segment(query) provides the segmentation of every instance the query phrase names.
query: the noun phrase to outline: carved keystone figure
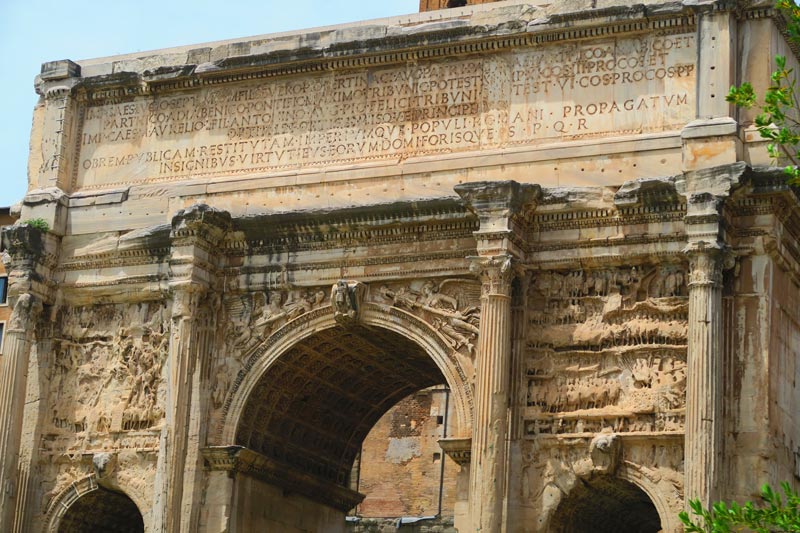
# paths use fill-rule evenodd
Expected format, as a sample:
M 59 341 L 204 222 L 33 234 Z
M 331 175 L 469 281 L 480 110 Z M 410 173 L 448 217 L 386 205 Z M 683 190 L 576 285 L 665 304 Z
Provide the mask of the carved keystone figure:
M 334 310 L 334 318 L 340 324 L 346 326 L 358 322 L 360 312 L 366 291 L 366 285 L 355 281 L 340 280 L 332 286 L 331 297 L 331 304 Z
M 612 474 L 616 471 L 621 453 L 621 440 L 617 434 L 609 433 L 603 433 L 595 437 L 590 444 L 590 453 L 595 472 L 603 474 Z

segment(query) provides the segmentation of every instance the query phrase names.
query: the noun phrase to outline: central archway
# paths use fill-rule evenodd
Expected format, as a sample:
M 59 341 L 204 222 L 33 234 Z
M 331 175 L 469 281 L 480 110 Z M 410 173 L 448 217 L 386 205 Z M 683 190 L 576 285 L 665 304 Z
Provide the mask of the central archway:
M 223 447 L 235 458 L 231 524 L 237 530 L 257 527 L 292 528 L 302 531 L 339 531 L 344 529 L 344 514 L 362 500 L 349 478 L 363 440 L 381 417 L 402 399 L 429 386 L 444 385 L 452 391 L 454 436 L 468 435 L 471 430 L 472 394 L 459 355 L 436 330 L 419 318 L 395 307 L 367 303 L 362 306 L 359 323 L 344 327 L 335 321 L 331 307 L 324 307 L 298 317 L 273 333 L 264 344 L 249 355 L 224 404 L 220 436 L 210 445 Z
M 234 443 L 240 424 L 244 417 L 245 406 L 261 379 L 276 361 L 296 344 L 322 331 L 339 327 L 335 321 L 331 306 L 325 306 L 294 319 L 276 331 L 246 358 L 246 364 L 234 381 L 222 409 L 222 417 L 217 427 L 218 431 L 209 441 L 210 446 L 226 446 Z M 382 329 L 395 333 L 417 345 L 433 362 L 441 372 L 452 393 L 458 431 L 453 437 L 469 437 L 471 433 L 473 413 L 472 390 L 467 376 L 472 374 L 472 368 L 465 368 L 452 348 L 444 338 L 428 324 L 412 314 L 391 306 L 367 303 L 362 308 L 361 325 L 370 330 Z
M 353 327 L 346 329 L 335 327 L 319 332 L 298 342 L 276 360 L 262 376 L 246 403 L 237 431 L 235 443 L 303 473 L 340 485 L 347 484 L 349 474 L 362 442 L 379 418 L 402 399 L 419 390 L 446 383 L 445 378 L 433 361 L 419 345 L 398 334 L 382 328 Z

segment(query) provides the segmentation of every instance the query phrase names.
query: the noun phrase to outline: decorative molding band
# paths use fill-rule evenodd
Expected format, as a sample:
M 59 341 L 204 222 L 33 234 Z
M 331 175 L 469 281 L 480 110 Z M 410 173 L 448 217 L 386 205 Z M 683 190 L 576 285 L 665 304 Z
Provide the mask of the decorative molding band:
M 153 74 L 146 72 L 142 75 L 127 72 L 103 77 L 101 81 L 87 78 L 89 82 L 79 94 L 78 99 L 94 103 L 112 103 L 136 96 L 158 94 L 226 83 L 284 76 L 363 68 L 495 52 L 510 49 L 549 44 L 566 41 L 572 42 L 618 35 L 648 32 L 675 32 L 696 30 L 696 14 L 685 11 L 660 16 L 640 10 L 605 10 L 609 13 L 583 12 L 552 17 L 550 25 L 524 29 L 513 35 L 474 37 L 476 29 L 471 26 L 436 32 L 422 32 L 418 35 L 384 36 L 380 41 L 381 46 L 396 44 L 403 48 L 372 54 L 365 53 L 372 41 L 343 44 L 339 50 L 313 50 L 287 59 L 286 53 L 280 53 L 230 57 L 221 61 L 217 70 L 197 74 L 194 65 L 175 66 L 168 80 L 156 79 Z M 585 20 L 589 15 L 613 17 L 616 21 L 597 24 Z M 581 28 L 575 23 L 580 20 L 587 24 Z M 448 41 L 437 45 L 436 41 Z

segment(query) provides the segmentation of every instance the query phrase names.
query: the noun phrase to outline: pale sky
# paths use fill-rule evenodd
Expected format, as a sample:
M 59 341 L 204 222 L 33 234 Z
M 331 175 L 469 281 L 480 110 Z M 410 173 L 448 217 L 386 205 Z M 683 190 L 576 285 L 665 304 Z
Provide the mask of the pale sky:
M 0 56 L 3 62 L 0 78 L 0 104 L 5 112 L 0 134 L 0 206 L 8 206 L 22 199 L 27 187 L 27 156 L 33 106 L 38 98 L 32 86 L 42 62 L 63 59 L 77 60 L 184 45 L 412 13 L 418 12 L 419 0 L 289 0 L 285 2 L 274 0 L 230 0 L 226 2 L 203 0 L 143 0 L 131 1 L 49 0 L 0 0 Z

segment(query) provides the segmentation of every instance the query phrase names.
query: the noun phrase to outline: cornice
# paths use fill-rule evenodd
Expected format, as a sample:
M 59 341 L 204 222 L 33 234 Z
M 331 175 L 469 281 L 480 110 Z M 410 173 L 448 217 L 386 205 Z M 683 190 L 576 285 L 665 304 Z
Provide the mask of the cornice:
M 741 11 L 739 14 L 739 20 L 757 20 L 767 18 L 771 18 L 775 23 L 782 36 L 787 45 L 792 51 L 794 55 L 800 57 L 800 46 L 790 37 L 788 29 L 788 21 L 783 13 L 771 6 L 762 6 L 760 7 Z
M 588 228 L 594 228 L 668 222 L 683 222 L 686 215 L 686 203 L 670 203 L 660 205 L 584 210 L 549 212 L 533 215 L 531 222 L 531 230 L 538 232 L 555 231 Z
M 141 72 L 123 72 L 82 78 L 78 98 L 91 103 L 123 101 L 136 96 L 159 94 L 227 83 L 283 76 L 345 70 L 482 54 L 568 41 L 572 43 L 576 41 L 647 32 L 674 33 L 695 30 L 696 14 L 693 9 L 676 4 L 654 8 L 639 4 L 553 15 L 542 21 L 508 20 L 491 25 L 475 24 L 432 25 L 430 30 L 411 28 L 407 31 L 397 33 L 385 32 L 378 36 L 320 47 L 309 46 L 292 50 L 278 50 L 265 53 L 225 57 L 210 64 L 190 64 L 167 66 Z

